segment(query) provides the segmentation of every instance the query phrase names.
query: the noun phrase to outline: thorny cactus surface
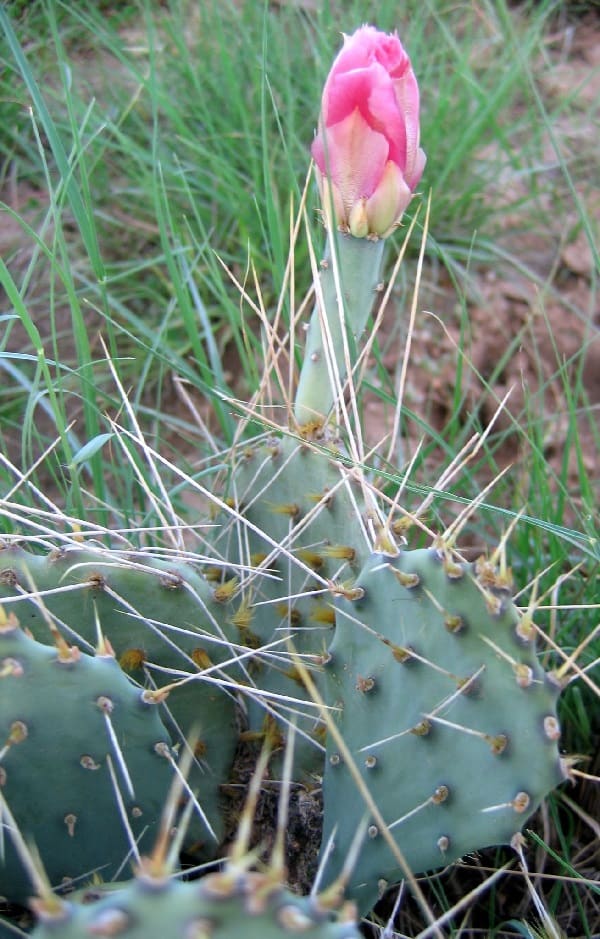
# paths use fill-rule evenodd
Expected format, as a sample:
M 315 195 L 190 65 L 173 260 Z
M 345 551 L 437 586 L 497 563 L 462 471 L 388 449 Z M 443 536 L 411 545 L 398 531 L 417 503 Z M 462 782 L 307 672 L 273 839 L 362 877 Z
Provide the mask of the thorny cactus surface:
M 300 936 L 306 939 L 360 939 L 360 932 L 350 910 L 336 912 L 321 905 L 318 898 L 296 896 L 267 874 L 223 871 L 192 883 L 142 875 L 120 889 L 109 893 L 96 903 L 81 904 L 65 903 L 50 912 L 40 909 L 40 922 L 33 934 L 34 939 L 87 939 L 91 936 L 120 937 L 124 939 L 211 939 L 287 939 Z
M 323 787 L 325 796 L 323 846 L 327 852 L 327 870 L 341 871 L 360 819 L 365 815 L 365 802 L 346 760 L 351 759 L 381 816 L 369 816 L 367 835 L 353 872 L 351 889 L 365 911 L 373 905 L 382 887 L 406 874 L 379 828 L 383 819 L 409 870 L 422 871 L 441 867 L 485 845 L 509 843 L 546 794 L 566 777 L 557 746 L 560 734 L 556 711 L 559 686 L 538 664 L 532 624 L 518 614 L 511 600 L 509 586 L 488 563 L 468 564 L 456 560 L 442 548 L 373 555 L 337 606 L 337 625 L 326 668 L 327 700 L 336 704 L 337 723 L 348 750 L 341 753 L 337 740 L 329 737 Z
M 226 605 L 213 599 L 214 590 L 189 564 L 163 562 L 151 557 L 85 548 L 54 552 L 40 557 L 13 545 L 0 550 L 0 598 L 15 601 L 6 607 L 15 610 L 21 623 L 40 643 L 50 640 L 48 621 L 79 648 L 91 651 L 101 635 L 108 639 L 123 670 L 144 689 L 171 689 L 160 710 L 175 742 L 185 749 L 187 739 L 194 736 L 195 758 L 189 771 L 188 786 L 196 795 L 198 807 L 190 820 L 187 846 L 197 854 L 213 857 L 223 836 L 222 814 L 219 805 L 219 786 L 227 779 L 237 740 L 234 699 L 229 689 L 219 690 L 224 674 L 219 664 L 238 655 L 219 625 Z M 178 684 L 181 675 L 187 680 Z
M 14 902 L 24 902 L 32 895 L 33 886 L 10 834 L 16 823 L 23 838 L 35 845 L 50 881 L 55 887 L 66 887 L 97 870 L 108 880 L 121 870 L 132 849 L 132 837 L 138 851 L 151 840 L 172 778 L 170 738 L 161 722 L 156 703 L 128 680 L 106 647 L 92 657 L 60 641 L 56 647 L 39 643 L 24 633 L 14 615 L 6 617 L 0 607 L 0 782 L 2 799 L 3 849 L 0 858 L 0 895 Z M 7 822 L 3 806 L 7 806 L 13 818 Z
M 239 519 L 218 533 L 238 548 L 240 607 L 244 611 L 243 630 L 252 630 L 252 644 L 265 645 L 284 638 L 289 657 L 260 665 L 254 676 L 257 685 L 280 696 L 269 700 L 266 714 L 280 717 L 276 736 L 259 706 L 249 713 L 257 734 L 285 750 L 285 729 L 305 685 L 308 704 L 319 699 L 328 711 L 300 711 L 305 734 L 295 746 L 294 778 L 309 785 L 322 778 L 324 802 L 321 861 L 326 880 L 341 875 L 362 822 L 367 819 L 366 834 L 347 889 L 366 913 L 387 885 L 403 878 L 406 872 L 436 869 L 486 845 L 509 844 L 549 791 L 568 776 L 558 748 L 560 733 L 556 707 L 561 685 L 559 675 L 546 674 L 537 659 L 536 631 L 529 614 L 520 614 L 512 600 L 510 578 L 502 564 L 485 558 L 469 565 L 440 538 L 430 549 L 397 548 L 391 528 L 386 530 L 371 481 L 355 469 L 348 473 L 341 449 L 330 451 L 292 436 L 247 446 L 233 473 Z
M 39 921 L 33 935 L 39 939 L 78 939 L 90 936 L 119 936 L 125 939 L 161 939 L 167 936 L 177 939 L 236 939 L 241 935 L 256 939 L 280 939 L 300 935 L 310 939 L 360 939 L 355 906 L 342 900 L 339 882 L 332 890 L 300 897 L 284 886 L 283 839 L 286 822 L 286 799 L 281 801 L 271 856 L 260 871 L 252 870 L 253 858 L 248 848 L 261 781 L 269 754 L 268 745 L 261 752 L 249 784 L 235 839 L 222 870 L 205 876 L 200 881 L 182 882 L 173 877 L 171 843 L 172 839 L 171 822 L 182 781 L 176 779 L 165 807 L 152 855 L 139 859 L 134 880 L 110 889 L 93 887 L 74 896 L 72 902 L 59 900 L 39 881 L 38 897 L 33 901 Z M 289 792 L 289 766 L 283 794 Z
M 362 492 L 340 463 L 344 455 L 340 442 L 323 435 L 317 445 L 297 437 L 274 436 L 240 448 L 235 454 L 228 497 L 238 514 L 220 520 L 212 546 L 217 556 L 223 556 L 240 567 L 232 592 L 236 609 L 231 619 L 238 631 L 238 640 L 257 647 L 272 645 L 270 657 L 254 663 L 253 675 L 258 695 L 249 702 L 249 725 L 254 734 L 276 733 L 280 750 L 285 748 L 286 728 L 294 711 L 297 715 L 294 777 L 298 782 L 312 782 L 322 774 L 325 730 L 322 716 L 307 692 L 293 654 L 298 654 L 307 668 L 318 671 L 334 631 L 335 613 L 331 599 L 330 583 L 342 577 L 354 576 L 367 556 L 367 543 L 360 525 Z M 261 690 L 278 697 L 260 700 Z

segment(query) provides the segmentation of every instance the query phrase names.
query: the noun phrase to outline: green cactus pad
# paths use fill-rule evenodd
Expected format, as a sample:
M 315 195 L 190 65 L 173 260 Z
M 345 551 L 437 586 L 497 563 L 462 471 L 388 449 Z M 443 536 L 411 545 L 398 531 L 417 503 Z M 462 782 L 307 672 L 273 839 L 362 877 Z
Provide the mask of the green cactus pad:
M 172 778 L 170 759 L 171 741 L 161 721 L 157 706 L 147 702 L 142 691 L 133 685 L 110 655 L 92 657 L 66 646 L 60 649 L 36 642 L 22 631 L 13 615 L 0 628 L 0 780 L 3 796 L 24 840 L 36 846 L 51 883 L 57 887 L 98 870 L 107 881 L 122 867 L 128 871 L 132 837 L 140 850 L 153 837 Z M 10 835 L 11 825 L 5 819 L 0 860 L 0 893 L 11 902 L 25 902 L 34 890 Z
M 305 939 L 360 939 L 360 932 L 349 908 L 334 912 L 321 906 L 317 898 L 305 898 L 294 895 L 267 875 L 248 873 L 236 875 L 227 872 L 208 876 L 199 882 L 187 883 L 143 877 L 92 905 L 64 904 L 62 910 L 52 915 L 41 913 L 41 921 L 32 934 L 35 939 L 88 939 L 89 935 L 119 937 L 123 939 L 234 939 L 286 939 L 291 936 L 301 936 Z
M 99 631 L 110 641 L 120 665 L 134 680 L 147 687 L 163 687 L 180 677 L 195 675 L 196 679 L 173 689 L 160 713 L 174 739 L 181 742 L 191 735 L 197 740 L 196 756 L 187 780 L 195 792 L 207 821 L 196 813 L 189 826 L 189 847 L 204 856 L 214 856 L 224 830 L 218 788 L 227 777 L 237 741 L 234 697 L 213 681 L 228 676 L 215 667 L 235 655 L 221 628 L 219 618 L 225 618 L 227 603 L 214 603 L 210 586 L 189 564 L 164 562 L 143 554 L 132 555 L 86 548 L 52 552 L 42 557 L 13 546 L 0 550 L 0 598 L 18 598 L 6 607 L 14 610 L 23 625 L 41 642 L 51 641 L 47 620 L 49 614 L 65 637 L 90 652 L 98 641 Z
M 266 707 L 284 718 L 277 724 L 283 747 L 290 711 L 301 711 L 296 739 L 294 778 L 303 781 L 313 773 L 322 773 L 324 729 L 318 713 L 307 696 L 298 670 L 289 654 L 292 649 L 302 656 L 304 664 L 318 677 L 319 663 L 331 641 L 334 625 L 334 610 L 329 589 L 330 581 L 355 577 L 369 551 L 359 518 L 362 493 L 343 464 L 340 443 L 323 437 L 320 443 L 326 450 L 292 437 L 275 437 L 239 448 L 231 472 L 229 498 L 243 519 L 219 514 L 212 544 L 215 553 L 239 564 L 245 570 L 238 579 L 233 603 L 238 608 L 231 621 L 238 629 L 240 641 L 260 647 L 278 640 L 289 640 L 272 649 L 270 659 L 263 658 L 253 674 L 258 689 L 287 698 L 307 700 L 306 706 L 266 698 L 264 705 L 249 704 L 250 730 L 260 733 L 265 726 Z
M 507 589 L 489 565 L 460 563 L 438 550 L 414 550 L 395 556 L 373 555 L 356 580 L 355 600 L 339 599 L 336 632 L 325 672 L 329 703 L 338 705 L 338 724 L 355 765 L 412 872 L 438 868 L 482 847 L 509 842 L 547 793 L 564 779 L 557 743 L 559 732 L 555 709 L 559 690 L 537 662 L 532 624 L 518 613 Z M 360 822 L 369 812 L 335 740 L 329 738 L 324 783 L 324 846 L 334 839 L 325 870 L 329 879 L 339 874 Z M 405 873 L 371 815 L 349 890 L 365 911 L 373 905 L 383 884 L 397 882 Z

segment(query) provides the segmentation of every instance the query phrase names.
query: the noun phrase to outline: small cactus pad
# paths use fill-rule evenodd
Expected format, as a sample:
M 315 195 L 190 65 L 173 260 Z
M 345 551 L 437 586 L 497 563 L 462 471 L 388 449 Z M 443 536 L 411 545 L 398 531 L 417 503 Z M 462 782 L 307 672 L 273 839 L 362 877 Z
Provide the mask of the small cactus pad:
M 195 762 L 191 768 L 188 782 L 196 794 L 210 829 L 199 812 L 192 817 L 188 832 L 190 844 L 204 856 L 213 856 L 223 832 L 218 786 L 227 778 L 237 740 L 234 697 L 214 683 L 224 676 L 217 665 L 236 655 L 219 625 L 228 604 L 213 601 L 211 587 L 189 564 L 164 562 L 144 554 L 126 554 L 89 548 L 63 550 L 40 557 L 14 546 L 0 550 L 0 598 L 17 598 L 5 607 L 14 610 L 20 621 L 40 642 L 51 642 L 48 615 L 69 641 L 90 652 L 97 642 L 99 631 L 110 641 L 121 667 L 137 682 L 151 688 L 162 687 L 190 674 L 197 677 L 173 689 L 160 713 L 174 740 L 181 742 L 192 735 L 197 741 Z
M 156 879 L 143 876 L 122 889 L 90 905 L 62 904 L 62 908 L 51 913 L 40 910 L 40 921 L 33 933 L 34 939 L 86 939 L 91 936 L 120 937 L 125 939 L 212 939 L 288 939 L 292 936 L 301 936 L 305 939 L 361 939 L 351 906 L 336 912 L 321 906 L 318 898 L 296 896 L 276 882 L 268 874 L 224 872 L 208 876 L 193 883 Z
M 356 767 L 412 872 L 435 869 L 482 847 L 510 842 L 547 793 L 564 779 L 557 743 L 559 735 L 556 706 L 559 689 L 539 665 L 534 646 L 535 628 L 515 608 L 508 588 L 488 563 L 466 564 L 434 549 L 406 551 L 395 556 L 373 555 L 356 580 L 355 600 L 338 599 L 337 625 L 326 675 L 328 704 L 338 706 L 336 720 Z M 324 783 L 324 847 L 334 837 L 326 868 L 328 878 L 339 874 L 360 821 L 369 813 L 346 763 L 346 756 L 329 735 Z M 366 836 L 358 856 L 350 892 L 365 911 L 372 906 L 383 883 L 392 883 L 404 877 L 402 865 L 386 843 L 377 821 L 370 815 Z
M 298 670 L 290 654 L 291 648 L 300 654 L 307 669 L 317 668 L 331 641 L 334 625 L 334 611 L 328 587 L 331 580 L 354 578 L 368 555 L 368 543 L 359 521 L 362 494 L 345 465 L 339 441 L 323 439 L 318 447 L 306 441 L 284 436 L 262 439 L 237 450 L 231 472 L 229 500 L 239 515 L 219 514 L 212 543 L 214 552 L 242 566 L 235 588 L 238 613 L 230 621 L 238 628 L 240 641 L 259 647 L 278 640 L 291 639 L 292 647 L 283 642 L 271 650 L 268 669 L 257 664 L 256 685 L 261 690 L 290 699 L 308 699 Z M 323 758 L 323 729 L 318 712 L 310 701 L 303 710 L 296 741 L 294 779 L 303 780 L 313 772 L 321 774 Z M 302 709 L 297 703 L 281 705 L 270 696 L 266 703 L 284 716 L 278 727 L 284 745 L 286 711 Z M 249 703 L 250 728 L 259 733 L 265 722 L 265 707 Z
M 111 655 L 88 656 L 75 648 L 44 646 L 22 632 L 14 615 L 7 616 L 0 626 L 0 790 L 23 838 L 37 849 L 52 885 L 59 887 L 98 870 L 107 881 L 126 863 L 132 849 L 132 838 L 141 849 L 156 828 L 171 781 L 170 739 L 160 719 L 158 707 L 146 701 L 143 692 L 129 681 Z M 3 819 L 2 853 L 0 857 L 0 894 L 11 902 L 25 902 L 34 890 L 11 837 L 9 819 Z

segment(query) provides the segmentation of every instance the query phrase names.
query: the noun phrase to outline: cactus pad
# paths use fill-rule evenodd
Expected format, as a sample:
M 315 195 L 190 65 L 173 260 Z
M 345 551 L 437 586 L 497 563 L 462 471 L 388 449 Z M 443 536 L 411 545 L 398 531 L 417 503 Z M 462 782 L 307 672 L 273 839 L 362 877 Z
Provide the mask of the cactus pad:
M 556 706 L 559 689 L 536 661 L 535 630 L 528 618 L 520 616 L 501 577 L 485 562 L 472 565 L 453 559 L 445 550 L 407 550 L 396 557 L 374 554 L 359 575 L 352 597 L 338 600 L 336 632 L 326 670 L 329 703 L 339 706 L 338 725 L 359 773 L 412 872 L 438 868 L 470 852 L 490 845 L 509 843 L 548 792 L 564 779 L 557 743 L 559 735 Z M 326 869 L 329 877 L 338 875 L 360 822 L 369 813 L 336 741 L 329 738 L 324 783 L 324 846 L 335 831 Z M 405 873 L 371 815 L 350 891 L 365 911 L 373 905 L 383 884 L 401 879 Z
M 122 889 L 92 905 L 63 904 L 60 912 L 41 914 L 41 921 L 32 934 L 35 939 L 85 939 L 91 935 L 139 939 L 220 939 L 287 939 L 291 936 L 301 936 L 305 939 L 360 939 L 360 933 L 349 908 L 337 913 L 321 906 L 318 899 L 298 897 L 274 881 L 268 874 L 226 872 L 206 877 L 200 881 L 190 883 L 141 877 Z
M 142 848 L 158 821 L 171 780 L 170 739 L 160 719 L 157 705 L 148 702 L 143 692 L 129 681 L 111 655 L 90 656 L 75 649 L 42 645 L 22 632 L 13 614 L 0 624 L 0 779 L 2 795 L 25 840 L 35 844 L 52 884 L 57 887 L 98 870 L 109 880 L 124 865 L 132 852 L 132 839 Z M 34 891 L 10 835 L 11 825 L 4 819 L 3 848 L 0 860 L 0 893 L 11 902 L 24 902 Z
M 16 598 L 9 606 L 39 642 L 49 642 L 48 614 L 67 638 L 85 650 L 93 650 L 100 630 L 109 640 L 123 669 L 142 685 L 153 688 L 166 686 L 180 677 L 194 675 L 196 679 L 174 688 L 160 712 L 174 740 L 183 741 L 192 733 L 197 741 L 197 759 L 189 774 L 189 784 L 197 794 L 202 813 L 193 816 L 189 829 L 190 845 L 205 855 L 213 857 L 223 832 L 218 786 L 227 778 L 237 740 L 234 697 L 213 682 L 225 674 L 218 669 L 219 663 L 235 655 L 219 625 L 228 604 L 214 602 L 208 582 L 188 564 L 163 562 L 143 554 L 124 554 L 87 548 L 56 551 L 44 556 L 35 555 L 14 546 L 0 550 L 0 598 Z
M 230 622 L 238 629 L 240 641 L 260 647 L 279 640 L 279 645 L 271 650 L 268 669 L 259 664 L 254 675 L 258 690 L 281 696 L 281 702 L 271 697 L 258 706 L 251 700 L 249 708 L 250 728 L 258 733 L 267 725 L 265 705 L 282 718 L 277 728 L 283 747 L 288 712 L 301 710 L 296 741 L 294 778 L 302 780 L 323 770 L 323 729 L 318 712 L 309 700 L 289 651 L 300 653 L 307 668 L 316 670 L 332 639 L 335 615 L 329 592 L 329 581 L 355 576 L 368 554 L 367 541 L 359 523 L 361 491 L 344 466 L 339 442 L 322 438 L 321 443 L 326 450 L 294 437 L 284 436 L 251 443 L 236 451 L 228 496 L 239 514 L 216 519 L 221 523 L 211 544 L 215 553 L 239 564 L 242 571 L 235 586 L 235 613 Z M 285 699 L 306 699 L 307 705 L 287 704 Z

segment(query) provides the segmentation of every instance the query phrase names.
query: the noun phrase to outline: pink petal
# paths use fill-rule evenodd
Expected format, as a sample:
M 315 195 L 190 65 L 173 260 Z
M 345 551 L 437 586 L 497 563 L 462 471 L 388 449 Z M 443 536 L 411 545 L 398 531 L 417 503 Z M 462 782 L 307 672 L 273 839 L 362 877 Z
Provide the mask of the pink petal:
M 338 188 L 347 211 L 361 197 L 370 197 L 378 184 L 388 159 L 389 147 L 386 138 L 372 129 L 363 118 L 360 112 L 357 108 L 353 113 L 337 124 L 318 134 L 313 143 L 312 154 L 322 174 L 329 176 Z
M 390 147 L 389 158 L 398 164 L 401 170 L 405 170 L 407 158 L 407 135 L 403 113 L 399 108 L 392 82 L 388 79 L 386 83 L 381 82 L 373 87 L 368 103 L 369 115 L 367 119 L 373 128 L 382 132 L 386 137 Z
M 402 76 L 410 66 L 410 60 L 403 47 L 396 33 L 388 35 L 380 33 L 378 42 L 374 52 L 376 58 L 385 68 L 392 78 L 396 79 Z
M 373 234 L 384 237 L 395 227 L 421 178 L 425 164 L 425 156 L 419 145 L 419 89 L 410 61 L 396 33 L 386 34 L 366 24 L 350 36 L 344 36 L 344 45 L 334 62 L 324 87 L 318 133 L 312 145 L 312 153 L 318 168 L 317 176 L 322 196 L 326 196 L 338 223 L 357 237 Z
M 350 36 L 344 36 L 344 44 L 333 63 L 330 74 L 366 67 L 374 61 L 374 53 L 380 34 L 373 26 L 363 26 Z
M 419 88 L 413 71 L 411 67 L 402 79 L 393 82 L 395 96 L 400 110 L 404 117 L 405 133 L 406 161 L 404 166 L 407 177 L 412 177 L 415 173 L 415 167 L 419 145 Z
M 386 34 L 371 26 L 364 26 L 357 30 L 352 35 L 344 37 L 344 46 L 334 61 L 330 74 L 366 67 L 375 62 L 380 63 L 393 78 L 400 77 L 410 63 L 408 58 L 396 33 L 392 34 Z
M 367 68 L 357 69 L 337 74 L 328 80 L 323 95 L 323 117 L 328 127 L 344 119 L 358 107 L 366 118 L 368 110 L 368 103 L 374 89 L 380 85 L 389 86 L 393 93 L 393 87 L 388 75 L 381 66 L 375 64 Z
M 406 174 L 405 176 L 407 184 L 413 192 L 417 186 L 421 179 L 426 163 L 426 156 L 423 150 L 420 147 L 417 151 L 413 167 L 412 167 L 410 175 Z
M 405 128 L 403 116 L 399 108 L 394 86 L 386 71 L 377 63 L 366 69 L 361 69 L 338 75 L 327 84 L 323 98 L 323 119 L 328 127 L 337 124 L 358 108 L 366 122 L 375 130 L 383 134 L 387 139 L 390 146 L 390 158 L 395 160 L 404 171 L 406 163 L 407 145 Z

